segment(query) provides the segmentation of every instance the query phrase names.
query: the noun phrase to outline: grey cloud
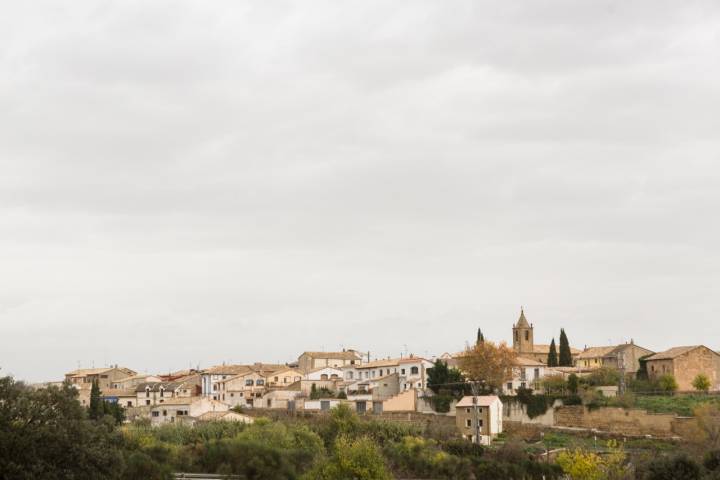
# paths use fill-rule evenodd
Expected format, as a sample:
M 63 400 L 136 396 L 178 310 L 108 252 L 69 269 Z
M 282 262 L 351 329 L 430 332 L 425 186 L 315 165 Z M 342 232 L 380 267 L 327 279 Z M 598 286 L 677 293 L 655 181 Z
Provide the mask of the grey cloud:
M 112 362 L 155 371 L 221 361 L 290 360 L 302 350 L 353 346 L 379 355 L 396 354 L 405 348 L 420 354 L 458 350 L 480 325 L 490 338 L 505 339 L 522 303 L 544 341 L 564 326 L 577 346 L 632 339 L 653 349 L 712 340 L 720 333 L 713 320 L 720 269 L 715 213 L 720 205 L 718 155 L 720 65 L 717 54 L 720 10 L 714 2 L 557 2 L 274 2 L 213 2 L 56 2 L 3 5 L 0 15 L 0 367 L 32 380 L 53 378 L 78 364 Z M 669 325 L 681 319 L 689 328 L 669 335 Z M 159 359 L 156 345 L 180 345 Z

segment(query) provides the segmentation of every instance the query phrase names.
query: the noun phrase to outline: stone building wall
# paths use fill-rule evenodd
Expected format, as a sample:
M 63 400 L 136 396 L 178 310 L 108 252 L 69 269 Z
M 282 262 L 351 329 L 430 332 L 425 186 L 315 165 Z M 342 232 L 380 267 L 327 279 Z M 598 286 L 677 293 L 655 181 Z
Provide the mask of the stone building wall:
M 595 429 L 613 433 L 635 436 L 650 435 L 661 437 L 686 436 L 691 430 L 695 419 L 683 417 L 678 417 L 672 414 L 663 414 L 649 413 L 645 410 L 633 409 L 625 409 L 617 407 L 606 407 L 590 410 L 583 406 L 564 406 L 556 409 L 555 414 L 555 426 Z

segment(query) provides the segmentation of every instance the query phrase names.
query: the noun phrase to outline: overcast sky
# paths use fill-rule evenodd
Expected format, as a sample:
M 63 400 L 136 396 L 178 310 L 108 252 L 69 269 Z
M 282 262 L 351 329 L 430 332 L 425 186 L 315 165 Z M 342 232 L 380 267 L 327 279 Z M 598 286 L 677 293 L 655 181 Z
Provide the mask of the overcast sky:
M 564 326 L 574 347 L 630 340 L 655 350 L 698 342 L 720 349 L 720 6 L 714 1 L 396 1 L 216 2 L 69 0 L 65 2 L 4 2 L 0 8 L 0 370 L 31 381 L 56 379 L 72 368 L 120 363 L 139 371 L 164 371 L 224 362 L 290 361 L 304 350 L 355 348 L 380 356 L 410 353 L 429 356 L 462 349 L 480 326 L 488 339 L 509 341 L 521 304 L 536 327 L 535 342 L 546 343 Z

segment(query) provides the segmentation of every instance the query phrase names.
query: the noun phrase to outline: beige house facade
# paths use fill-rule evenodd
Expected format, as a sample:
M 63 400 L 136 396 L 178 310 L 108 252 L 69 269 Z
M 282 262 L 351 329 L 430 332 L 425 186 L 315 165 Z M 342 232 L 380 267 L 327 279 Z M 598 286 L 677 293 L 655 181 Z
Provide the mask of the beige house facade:
M 649 379 L 657 379 L 666 374 L 673 375 L 680 391 L 689 391 L 693 390 L 692 382 L 698 374 L 705 374 L 709 379 L 711 385 L 710 389 L 714 391 L 720 390 L 720 354 L 703 345 L 675 347 L 665 351 L 657 353 L 645 359 Z
M 341 352 L 327 352 L 307 351 L 302 353 L 298 358 L 298 367 L 302 372 L 306 372 L 323 367 L 329 367 L 340 368 L 347 365 L 352 365 L 361 363 L 362 357 L 359 353 L 354 350 L 345 350 Z
M 462 437 L 475 443 L 479 435 L 479 443 L 489 445 L 494 437 L 503 432 L 503 421 L 502 417 L 503 405 L 498 396 L 490 395 L 492 396 L 468 396 L 464 397 L 457 403 L 455 408 L 456 416 L 456 425 Z

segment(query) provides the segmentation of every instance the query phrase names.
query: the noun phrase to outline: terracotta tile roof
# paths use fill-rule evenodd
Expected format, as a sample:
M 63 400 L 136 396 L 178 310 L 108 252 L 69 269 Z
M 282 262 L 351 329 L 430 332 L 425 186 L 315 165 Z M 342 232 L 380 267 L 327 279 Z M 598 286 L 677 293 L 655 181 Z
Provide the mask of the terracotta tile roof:
M 204 370 L 202 373 L 211 374 L 220 374 L 236 375 L 247 372 L 251 370 L 249 366 L 245 365 L 217 365 Z
M 657 353 L 651 356 L 646 358 L 646 360 L 656 360 L 673 359 L 677 357 L 685 354 L 689 352 L 698 348 L 708 348 L 701 345 L 695 345 L 691 346 L 682 346 L 674 347 L 662 352 Z M 716 355 L 720 355 L 719 353 L 713 351 Z
M 160 408 L 164 405 L 190 405 L 201 397 L 177 397 L 173 398 L 162 399 L 164 401 L 153 406 L 153 408 Z
M 518 356 L 515 360 L 515 364 L 519 366 L 545 366 L 545 364 L 536 360 Z
M 494 395 L 490 395 L 486 396 L 477 396 L 477 403 L 473 403 L 473 396 L 465 396 L 456 404 L 456 408 L 461 407 L 471 407 L 475 405 L 482 406 L 489 406 L 496 402 L 500 401 L 499 397 Z
M 137 372 L 127 368 L 121 367 L 103 367 L 101 368 L 79 369 L 69 372 L 64 375 L 68 376 L 77 377 L 81 377 L 89 375 L 95 375 L 100 374 L 117 369 L 124 372 L 129 376 L 136 375 Z
M 395 359 L 384 359 L 376 360 L 369 362 L 361 364 L 355 365 L 354 368 L 358 369 L 362 369 L 384 367 L 395 366 L 399 365 L 401 359 L 397 358 Z
M 583 359 L 600 358 L 608 354 L 612 351 L 615 350 L 616 346 L 600 346 L 596 347 L 590 347 L 578 354 L 577 359 Z
M 549 353 L 550 345 L 546 344 L 534 344 L 532 353 L 537 354 L 545 354 Z M 570 347 L 571 352 L 573 355 L 581 353 L 583 351 L 576 348 Z M 559 345 L 556 345 L 556 350 L 559 355 Z M 525 352 L 528 353 L 530 352 Z
M 132 397 L 136 397 L 136 393 L 135 390 L 129 389 L 102 389 L 101 392 L 101 397 L 112 397 L 119 396 Z
M 326 358 L 335 359 L 352 360 L 356 360 L 361 358 L 360 354 L 351 350 L 347 350 L 342 352 L 329 352 L 307 351 L 303 352 L 301 356 L 306 355 L 312 358 Z

